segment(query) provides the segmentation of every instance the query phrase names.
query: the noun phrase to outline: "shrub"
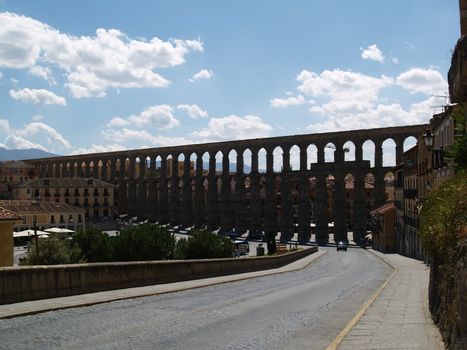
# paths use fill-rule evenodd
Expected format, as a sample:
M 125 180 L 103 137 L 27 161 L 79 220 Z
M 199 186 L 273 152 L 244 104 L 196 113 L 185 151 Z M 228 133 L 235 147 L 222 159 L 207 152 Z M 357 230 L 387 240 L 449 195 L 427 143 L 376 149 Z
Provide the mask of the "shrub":
M 155 260 L 168 259 L 172 257 L 175 244 L 175 238 L 170 234 L 166 228 L 153 224 L 142 224 L 124 229 L 117 236 L 112 238 L 113 246 L 113 261 Z
M 228 258 L 233 256 L 234 248 L 232 241 L 228 237 L 219 236 L 211 232 L 204 230 L 195 230 L 192 236 L 187 239 L 180 239 L 177 243 L 175 250 L 175 258 L 180 259 L 198 259 L 221 258 Z
M 81 255 L 78 247 L 72 247 L 70 240 L 60 235 L 51 234 L 48 238 L 38 238 L 38 247 L 37 247 L 35 238 L 31 243 L 29 252 L 26 259 L 22 260 L 21 265 L 45 265 L 64 264 L 77 262 L 77 258 Z
M 113 248 L 112 244 L 111 239 L 108 235 L 101 231 L 97 229 L 87 229 L 89 230 L 78 231 L 73 237 L 73 245 L 79 247 L 81 253 L 79 260 L 83 262 L 103 262 L 112 260 L 113 252 Z

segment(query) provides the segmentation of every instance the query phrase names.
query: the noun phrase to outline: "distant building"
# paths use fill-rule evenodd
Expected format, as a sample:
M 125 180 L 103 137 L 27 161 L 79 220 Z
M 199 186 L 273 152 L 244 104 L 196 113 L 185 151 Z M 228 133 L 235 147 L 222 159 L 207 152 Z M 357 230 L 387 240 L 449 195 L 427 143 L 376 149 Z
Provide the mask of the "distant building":
M 86 219 L 91 218 L 95 219 L 100 218 L 113 218 L 115 213 L 114 192 L 114 185 L 97 179 L 75 178 L 38 178 L 38 179 L 27 181 L 13 187 L 12 192 L 12 198 L 19 200 L 34 200 L 44 202 L 51 202 L 69 204 L 84 209 Z
M 41 202 L 30 200 L 0 200 L 0 206 L 20 216 L 21 220 L 17 221 L 14 226 L 14 231 L 20 231 L 28 229 L 33 229 L 35 224 L 38 230 L 44 230 L 53 227 L 67 228 L 75 231 L 85 228 L 85 210 L 82 208 L 78 208 L 68 204 L 51 202 Z
M 21 161 L 9 160 L 11 161 L 4 161 L 0 162 L 0 199 L 10 199 L 11 191 L 12 186 L 16 185 L 24 181 L 31 180 L 37 178 L 37 172 L 36 167 L 28 163 Z
M 372 235 L 372 242 L 373 248 L 381 252 L 386 253 L 391 253 L 396 251 L 396 243 L 394 227 L 395 212 L 394 203 L 388 203 L 372 211 L 373 220 Z

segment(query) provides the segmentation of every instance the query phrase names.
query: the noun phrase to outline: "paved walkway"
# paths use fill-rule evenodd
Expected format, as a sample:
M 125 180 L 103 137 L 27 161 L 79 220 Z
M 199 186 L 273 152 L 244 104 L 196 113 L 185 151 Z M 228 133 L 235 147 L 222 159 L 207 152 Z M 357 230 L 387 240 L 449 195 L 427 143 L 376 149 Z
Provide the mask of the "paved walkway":
M 438 350 L 445 349 L 439 330 L 432 321 L 428 308 L 428 294 L 429 268 L 421 262 L 395 254 L 383 254 L 372 251 L 397 269 L 393 277 L 362 317 L 346 336 L 338 348 L 342 350 L 387 349 L 403 349 Z
M 301 269 L 308 265 L 326 253 L 327 252 L 321 250 L 304 258 L 279 268 L 224 276 L 163 284 L 141 287 L 114 290 L 84 294 L 31 301 L 21 302 L 12 304 L 0 305 L 0 319 L 5 318 L 9 318 L 68 308 L 86 306 L 113 301 L 167 293 L 214 285 L 269 275 L 277 274 Z

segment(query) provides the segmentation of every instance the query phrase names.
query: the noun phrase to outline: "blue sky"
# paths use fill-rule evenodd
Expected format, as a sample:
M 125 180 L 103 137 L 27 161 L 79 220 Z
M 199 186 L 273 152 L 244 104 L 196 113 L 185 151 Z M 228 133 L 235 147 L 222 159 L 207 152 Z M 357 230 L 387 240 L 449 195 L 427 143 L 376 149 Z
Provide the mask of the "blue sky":
M 0 145 L 9 149 L 37 147 L 61 155 L 226 140 L 412 124 L 428 122 L 436 107 L 445 104 L 447 100 L 434 96 L 447 94 L 446 78 L 453 48 L 459 35 L 458 1 L 437 0 L 349 1 L 162 1 L 22 1 L 0 0 Z

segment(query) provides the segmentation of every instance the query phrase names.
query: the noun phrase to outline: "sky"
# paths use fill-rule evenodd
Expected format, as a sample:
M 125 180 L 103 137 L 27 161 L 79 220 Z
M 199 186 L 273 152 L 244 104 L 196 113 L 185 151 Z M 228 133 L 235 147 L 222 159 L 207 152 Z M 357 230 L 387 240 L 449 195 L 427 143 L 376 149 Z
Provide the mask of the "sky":
M 402 0 L 384 1 L 364 0 L 346 1 L 332 0 L 222 1 L 216 0 L 194 1 L 58 1 L 0 0 L 0 146 L 9 149 L 37 148 L 62 155 L 277 136 L 427 123 L 433 114 L 448 103 L 447 75 L 453 49 L 460 35 L 458 2 L 453 0 Z

